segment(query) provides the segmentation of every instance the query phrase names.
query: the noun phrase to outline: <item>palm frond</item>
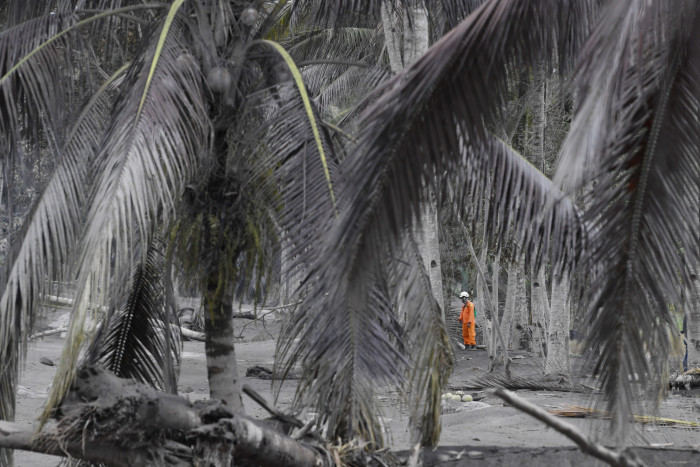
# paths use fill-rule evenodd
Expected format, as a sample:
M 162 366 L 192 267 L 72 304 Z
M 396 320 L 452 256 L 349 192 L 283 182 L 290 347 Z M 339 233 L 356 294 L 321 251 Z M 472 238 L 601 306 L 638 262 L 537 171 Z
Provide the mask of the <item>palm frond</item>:
M 396 278 L 396 283 L 393 288 L 398 295 L 399 315 L 405 308 L 406 322 L 405 326 L 410 356 L 410 372 L 405 391 L 408 395 L 411 412 L 410 421 L 412 433 L 412 443 L 420 442 L 422 446 L 436 446 L 440 437 L 441 393 L 447 383 L 453 364 L 452 349 L 445 325 L 443 313 L 433 295 L 428 277 L 417 245 L 412 235 L 407 235 L 403 249 L 406 253 L 403 262 L 389 262 L 396 265 L 397 269 L 392 276 Z
M 62 32 L 70 29 L 78 20 L 73 14 L 59 14 L 34 17 L 7 29 L 0 34 L 0 109 L 0 145 L 3 149 L 4 158 L 15 158 L 19 156 L 20 150 L 21 128 L 40 128 L 48 139 L 50 148 L 54 150 L 63 143 L 63 131 L 72 106 L 70 102 L 72 82 L 72 59 L 69 51 L 79 47 L 81 39 L 76 30 L 57 37 Z
M 84 190 L 87 158 L 96 148 L 112 102 L 108 88 L 111 84 L 111 78 L 94 96 L 85 107 L 68 136 L 59 163 L 40 198 L 36 202 L 6 259 L 1 280 L 2 290 L 0 313 L 3 333 L 1 340 L 0 359 L 3 363 L 0 369 L 0 414 L 4 420 L 11 420 L 14 414 L 14 398 L 18 364 L 21 353 L 20 345 L 31 330 L 34 317 L 39 307 L 38 301 L 47 277 L 60 278 L 66 264 L 70 262 L 72 252 L 80 233 L 81 211 L 85 196 Z
M 114 267 L 117 278 L 122 270 L 131 270 L 136 234 L 144 244 L 159 219 L 167 224 L 177 198 L 195 171 L 198 158 L 206 149 L 210 131 L 210 124 L 204 101 L 203 88 L 199 71 L 192 61 L 177 59 L 189 52 L 183 41 L 181 25 L 176 21 L 169 30 L 158 30 L 154 39 L 130 68 L 122 93 L 116 105 L 96 157 L 95 172 L 90 176 L 94 183 L 89 199 L 89 208 L 76 267 L 78 271 L 78 300 L 71 316 L 69 335 L 75 345 L 65 348 L 47 407 L 59 402 L 76 368 L 76 357 L 81 341 L 84 310 L 79 309 L 79 303 L 90 294 L 95 294 L 95 301 L 99 301 L 98 290 L 89 291 L 90 276 L 102 277 L 112 262 L 112 251 L 116 251 Z
M 664 384 L 665 359 L 650 358 L 649 353 L 665 355 L 671 351 L 672 338 L 677 332 L 668 308 L 669 303 L 681 304 L 679 281 L 689 283 L 689 269 L 698 261 L 697 210 L 700 145 L 697 115 L 700 99 L 700 16 L 696 2 L 633 2 L 616 12 L 619 18 L 608 15 L 590 44 L 590 51 L 602 47 L 615 51 L 615 67 L 603 60 L 604 73 L 612 76 L 606 89 L 595 90 L 603 73 L 585 69 L 582 79 L 587 88 L 578 118 L 585 119 L 591 115 L 589 109 L 601 109 L 592 125 L 600 130 L 599 134 L 585 133 L 592 143 L 585 149 L 600 148 L 600 154 L 586 152 L 588 174 L 586 180 L 574 173 L 572 188 L 587 186 L 588 180 L 596 180 L 585 201 L 588 207 L 586 217 L 591 226 L 590 246 L 591 290 L 596 291 L 590 302 L 587 320 L 590 326 L 587 348 L 599 350 L 595 368 L 600 376 L 606 399 L 605 404 L 612 414 L 612 430 L 619 441 L 624 441 L 631 418 L 638 384 L 660 390 Z M 604 31 L 618 24 L 614 37 L 605 37 Z M 578 141 L 582 134 L 571 134 L 571 141 Z M 563 153 L 564 161 L 572 159 L 571 153 Z
M 327 240 L 317 255 L 319 259 L 308 278 L 314 283 L 302 307 L 303 313 L 290 329 L 288 339 L 300 338 L 293 352 L 290 343 L 279 353 L 287 358 L 286 368 L 302 358 L 309 367 L 319 370 L 341 364 L 345 354 L 330 343 L 329 335 L 339 343 L 347 341 L 347 321 L 354 326 L 357 321 L 374 323 L 387 317 L 367 309 L 367 304 L 383 260 L 397 249 L 395 242 L 420 214 L 419 205 L 425 200 L 438 175 L 465 167 L 464 144 L 473 149 L 472 167 L 479 171 L 464 174 L 484 178 L 488 170 L 481 149 L 491 149 L 486 136 L 485 122 L 495 117 L 494 107 L 503 108 L 501 100 L 506 88 L 507 62 L 514 60 L 534 64 L 542 50 L 573 51 L 579 46 L 587 30 L 592 3 L 489 1 L 432 47 L 414 65 L 387 83 L 382 89 L 383 95 L 366 111 L 361 141 L 343 164 L 344 185 L 339 220 L 328 225 Z M 393 341 L 386 334 L 374 332 L 375 342 L 371 349 L 383 363 L 372 369 L 356 368 L 383 382 L 401 385 L 404 379 L 396 363 L 404 360 Z M 508 183 L 497 188 L 493 201 L 496 205 L 505 203 L 509 193 L 522 189 L 525 194 L 522 204 L 526 206 L 542 192 L 534 189 L 537 183 L 529 182 L 523 187 L 520 180 L 503 179 Z M 328 396 L 323 385 L 330 382 L 320 377 L 306 389 L 318 398 Z M 531 24 L 550 24 L 552 33 L 543 34 Z M 318 328 L 326 331 L 319 337 Z M 525 232 L 528 226 L 517 226 Z M 358 379 L 366 376 L 357 372 Z
M 480 6 L 486 0 L 439 0 L 440 8 L 444 21 L 440 22 L 444 25 L 445 31 L 449 30 L 456 26 Z
M 489 242 L 510 252 L 514 258 L 525 252 L 528 263 L 533 262 L 536 268 L 547 260 L 551 261 L 555 272 L 574 269 L 584 260 L 588 241 L 588 228 L 585 224 L 582 213 L 570 198 L 560 191 L 554 183 L 512 148 L 493 136 L 487 135 L 478 145 L 462 146 L 463 158 L 457 170 L 448 173 L 446 177 L 450 198 L 457 213 L 466 212 L 475 226 L 485 199 L 489 206 L 488 218 L 484 220 L 489 227 Z
M 321 242 L 324 232 L 316 227 L 325 223 L 334 215 L 334 199 L 330 197 L 327 176 L 333 181 L 334 190 L 339 181 L 337 172 L 338 158 L 328 131 L 323 126 L 317 125 L 318 135 L 326 155 L 327 173 L 316 149 L 316 141 L 303 101 L 294 86 L 287 84 L 280 87 L 277 99 L 267 105 L 266 116 L 255 151 L 248 156 L 249 162 L 255 169 L 262 191 L 278 210 L 275 217 L 281 236 L 284 259 L 287 268 L 282 275 L 291 274 L 290 282 L 298 282 L 314 261 L 316 249 Z M 318 123 L 320 119 L 315 105 L 310 105 Z
M 103 322 L 104 330 L 94 342 L 88 357 L 90 364 L 100 364 L 120 378 L 130 378 L 160 389 L 165 388 L 165 375 L 167 371 L 174 372 L 173 368 L 166 370 L 164 366 L 166 361 L 179 365 L 180 357 L 180 343 L 179 328 L 170 325 L 165 300 L 165 287 L 163 282 L 164 260 L 158 241 L 150 245 L 143 261 L 135 266 L 129 285 L 129 292 L 122 308 L 114 308 L 123 302 L 120 297 L 113 297 L 109 317 Z M 166 352 L 172 356 L 167 358 Z

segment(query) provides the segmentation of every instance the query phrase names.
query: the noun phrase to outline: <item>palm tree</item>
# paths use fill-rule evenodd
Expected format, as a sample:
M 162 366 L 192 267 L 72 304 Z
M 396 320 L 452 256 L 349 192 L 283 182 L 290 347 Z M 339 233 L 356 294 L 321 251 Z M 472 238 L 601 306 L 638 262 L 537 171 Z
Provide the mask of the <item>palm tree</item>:
M 45 416 L 62 400 L 80 363 L 77 355 L 90 343 L 83 340 L 87 303 L 110 305 L 109 321 L 90 354 L 93 361 L 109 362 L 115 373 L 159 385 L 167 384 L 158 360 L 171 361 L 172 335 L 159 348 L 152 332 L 134 336 L 133 316 L 152 327 L 168 321 L 157 287 L 147 288 L 156 278 L 150 244 L 160 231 L 166 234 L 169 256 L 176 255 L 198 279 L 207 309 L 207 350 L 211 396 L 242 412 L 232 344 L 231 304 L 236 285 L 264 284 L 277 246 L 286 241 L 296 269 L 308 262 L 322 232 L 311 228 L 332 216 L 335 202 L 334 175 L 336 160 L 328 129 L 319 125 L 319 116 L 288 54 L 280 45 L 264 39 L 291 10 L 284 2 L 264 3 L 253 9 L 247 2 L 188 2 L 177 0 L 168 5 L 95 0 L 70 2 L 9 2 L 3 5 L 6 27 L 0 39 L 3 58 L 1 119 L 5 160 L 20 157 L 25 128 L 37 128 L 47 137 L 56 168 L 5 265 L 2 281 L 2 336 L 0 384 L 0 416 L 12 420 L 18 363 L 48 278 L 76 280 L 77 292 L 67 342 Z M 118 351 L 126 345 L 154 361 L 135 371 Z
M 300 361 L 317 377 L 305 389 L 305 396 L 326 411 L 355 399 L 353 394 L 333 390 L 337 367 L 348 347 L 329 347 L 328 342 L 343 342 L 349 322 L 370 332 L 381 326 L 381 309 L 373 310 L 377 298 L 376 280 L 392 257 L 401 257 L 403 232 L 434 185 L 433 180 L 446 172 L 458 206 L 477 207 L 479 198 L 486 197 L 493 205 L 487 220 L 495 243 L 514 238 L 529 259 L 539 264 L 546 253 L 557 273 L 575 271 L 594 291 L 588 299 L 589 355 L 599 355 L 595 368 L 604 389 L 605 403 L 613 414 L 612 430 L 622 439 L 632 410 L 636 383 L 664 385 L 664 369 L 673 331 L 667 303 L 681 303 L 675 283 L 690 277 L 681 250 L 692 265 L 697 259 L 697 246 L 685 223 L 695 218 L 698 173 L 697 64 L 698 13 L 694 2 L 610 1 L 598 8 L 597 2 L 523 1 L 488 1 L 434 45 L 419 61 L 385 85 L 363 120 L 360 141 L 341 167 L 344 177 L 357 183 L 344 194 L 344 210 L 330 230 L 302 315 L 287 336 L 289 362 Z M 504 105 L 508 67 L 514 64 L 534 65 L 556 52 L 561 73 L 575 73 L 579 105 L 554 178 L 564 194 L 489 132 L 490 126 Z M 379 381 L 393 381 L 404 361 L 401 355 L 378 346 L 370 350 L 381 355 L 379 363 L 366 368 L 367 374 Z M 584 189 L 593 180 L 596 184 L 583 219 L 566 194 Z M 353 428 L 372 426 L 359 406 L 355 409 Z M 407 303 L 426 304 L 422 296 L 408 285 Z M 327 331 L 319 337 L 310 327 L 320 322 Z M 336 3 L 337 8 L 357 6 L 355 1 Z

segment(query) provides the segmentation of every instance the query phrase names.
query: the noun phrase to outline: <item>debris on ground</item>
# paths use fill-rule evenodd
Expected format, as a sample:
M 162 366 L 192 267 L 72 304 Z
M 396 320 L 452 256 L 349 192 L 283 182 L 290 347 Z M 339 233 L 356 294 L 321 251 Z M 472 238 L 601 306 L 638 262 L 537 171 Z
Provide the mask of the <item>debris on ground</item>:
M 272 379 L 272 371 L 268 368 L 258 365 L 257 365 L 247 368 L 246 373 L 246 377 L 254 377 L 259 379 L 263 379 L 267 380 Z
M 576 418 L 595 418 L 606 419 L 610 417 L 609 412 L 603 411 L 581 406 L 571 405 L 564 405 L 549 409 L 548 412 L 558 416 Z M 635 422 L 643 424 L 653 424 L 659 426 L 679 426 L 696 428 L 700 427 L 700 423 L 689 421 L 643 415 L 634 415 Z
M 694 368 L 679 374 L 671 375 L 669 385 L 673 389 L 677 389 L 684 388 L 689 391 L 693 387 L 700 387 L 700 368 Z

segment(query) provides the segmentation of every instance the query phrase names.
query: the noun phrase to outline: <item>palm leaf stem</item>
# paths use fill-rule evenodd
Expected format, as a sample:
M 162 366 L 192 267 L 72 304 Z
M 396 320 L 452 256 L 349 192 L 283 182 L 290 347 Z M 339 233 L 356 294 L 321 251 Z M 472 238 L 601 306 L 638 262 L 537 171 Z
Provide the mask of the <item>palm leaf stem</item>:
M 52 43 L 59 39 L 70 32 L 83 26 L 104 18 L 117 14 L 137 10 L 163 8 L 169 6 L 166 4 L 149 4 L 145 5 L 134 5 L 104 12 L 80 21 L 49 38 L 22 58 L 0 78 L 0 86 L 15 72 L 36 54 Z

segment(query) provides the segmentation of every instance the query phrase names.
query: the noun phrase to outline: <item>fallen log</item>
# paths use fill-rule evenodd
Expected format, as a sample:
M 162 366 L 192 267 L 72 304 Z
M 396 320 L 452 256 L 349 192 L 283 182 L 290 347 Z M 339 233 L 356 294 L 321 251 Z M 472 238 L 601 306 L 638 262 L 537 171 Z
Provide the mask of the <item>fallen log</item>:
M 209 401 L 195 404 L 174 395 L 163 393 L 143 384 L 119 378 L 105 370 L 90 367 L 80 370 L 68 395 L 56 411 L 57 423 L 37 434 L 23 426 L 7 422 L 0 422 L 0 448 L 20 449 L 103 463 L 112 466 L 153 465 L 181 466 L 186 465 L 206 465 L 211 456 L 235 456 L 237 461 L 247 461 L 264 466 L 327 466 L 323 445 L 316 443 L 311 447 L 309 438 L 298 441 L 265 425 L 261 422 L 232 411 L 222 404 Z
M 147 449 L 141 449 L 125 450 L 120 447 L 109 444 L 95 443 L 59 443 L 60 435 L 54 430 L 48 430 L 37 435 L 33 430 L 29 430 L 23 425 L 5 421 L 0 421 L 0 447 L 34 452 L 64 457 L 71 457 L 94 463 L 100 463 L 113 466 L 149 465 L 155 461 Z M 169 465 L 190 465 L 184 463 L 176 464 Z
M 182 336 L 192 340 L 198 341 L 205 342 L 205 334 L 200 332 L 193 331 L 184 327 L 180 327 L 180 332 Z M 59 327 L 61 328 L 52 329 L 37 333 L 29 336 L 28 340 L 33 340 L 53 335 L 62 333 L 63 332 L 67 332 L 67 327 Z
M 676 376 L 672 376 L 669 383 L 671 388 L 680 388 L 682 387 L 688 390 L 694 387 L 700 387 L 700 369 L 691 369 L 681 374 Z
M 32 335 L 28 337 L 28 340 L 33 340 L 38 339 L 52 335 L 59 334 L 63 332 L 67 332 L 68 328 L 66 327 L 58 327 L 60 328 L 51 329 L 41 332 Z

